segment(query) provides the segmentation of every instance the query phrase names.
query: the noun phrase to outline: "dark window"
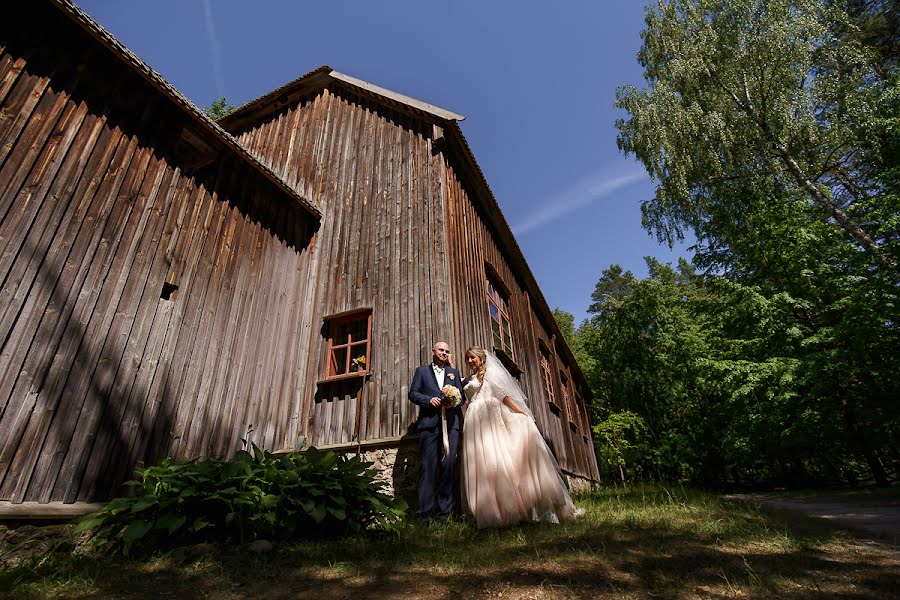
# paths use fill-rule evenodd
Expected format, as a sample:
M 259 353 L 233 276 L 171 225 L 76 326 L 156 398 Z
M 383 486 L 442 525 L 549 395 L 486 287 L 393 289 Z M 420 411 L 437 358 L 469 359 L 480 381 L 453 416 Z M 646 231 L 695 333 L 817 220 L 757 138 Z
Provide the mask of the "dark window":
M 509 358 L 513 360 L 512 343 L 508 302 L 508 296 L 488 276 L 487 281 L 487 298 L 489 303 L 491 332 L 492 336 L 493 347 L 505 353 Z
M 574 399 L 569 393 L 568 386 L 568 379 L 564 373 L 560 371 L 561 392 L 562 402 L 568 414 L 568 418 L 571 426 L 575 429 L 578 427 L 577 422 L 577 410 L 575 406 Z
M 539 347 L 541 371 L 548 402 L 552 404 L 556 404 L 556 400 L 554 394 L 552 375 L 549 352 L 542 347 Z
M 588 434 L 591 431 L 590 424 L 587 413 L 587 409 L 582 394 L 578 391 L 576 391 L 576 405 L 579 417 L 579 422 L 582 428 L 583 437 L 587 440 Z
M 325 379 L 365 375 L 369 372 L 371 365 L 370 347 L 372 326 L 372 316 L 371 311 L 362 311 L 351 314 L 326 318 L 326 330 L 328 338 L 328 342 L 326 358 Z

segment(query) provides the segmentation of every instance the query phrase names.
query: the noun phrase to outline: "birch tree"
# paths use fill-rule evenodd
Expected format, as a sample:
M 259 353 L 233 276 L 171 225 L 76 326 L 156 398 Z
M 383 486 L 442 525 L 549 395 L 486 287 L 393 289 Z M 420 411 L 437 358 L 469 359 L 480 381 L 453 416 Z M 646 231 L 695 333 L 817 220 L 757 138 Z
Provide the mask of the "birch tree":
M 873 52 L 852 34 L 856 27 L 841 3 L 818 0 L 662 0 L 647 9 L 638 60 L 645 70 L 646 89 L 625 85 L 617 91 L 617 106 L 629 115 L 617 121 L 619 148 L 641 160 L 657 185 L 654 197 L 642 203 L 644 225 L 669 244 L 692 228 L 700 238 L 717 235 L 707 225 L 721 209 L 730 214 L 741 211 L 734 204 L 760 188 L 776 190 L 769 201 L 813 205 L 824 218 L 836 223 L 857 246 L 864 249 L 897 279 L 896 260 L 883 250 L 883 240 L 870 232 L 865 216 L 860 214 L 882 191 L 878 180 L 860 177 L 860 160 L 872 120 L 885 111 L 885 98 L 896 98 L 896 69 L 885 73 L 882 63 L 873 60 Z

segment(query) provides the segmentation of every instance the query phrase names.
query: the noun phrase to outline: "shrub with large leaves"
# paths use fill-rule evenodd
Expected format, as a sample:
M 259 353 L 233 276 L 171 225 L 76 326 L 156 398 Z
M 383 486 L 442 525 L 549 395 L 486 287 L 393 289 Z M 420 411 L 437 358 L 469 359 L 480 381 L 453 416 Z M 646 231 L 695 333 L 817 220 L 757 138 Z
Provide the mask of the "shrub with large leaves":
M 229 461 L 210 458 L 174 461 L 167 458 L 156 465 L 137 469 L 138 479 L 128 483 L 135 489 L 132 496 L 114 499 L 102 509 L 81 519 L 78 530 L 92 530 L 97 540 L 110 539 L 126 553 L 151 548 L 169 547 L 203 541 L 247 542 L 255 539 L 335 536 L 371 529 L 392 529 L 404 515 L 403 502 L 386 495 L 374 481 L 375 474 L 362 459 L 312 449 L 302 454 L 278 455 L 254 447 L 251 452 L 240 451 Z

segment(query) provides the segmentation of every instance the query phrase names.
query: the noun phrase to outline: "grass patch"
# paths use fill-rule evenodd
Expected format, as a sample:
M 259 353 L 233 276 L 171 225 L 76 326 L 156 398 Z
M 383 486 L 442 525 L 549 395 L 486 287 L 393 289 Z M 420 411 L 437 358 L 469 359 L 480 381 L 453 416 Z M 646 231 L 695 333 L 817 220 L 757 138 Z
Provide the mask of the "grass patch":
M 317 598 L 421 597 L 586 598 L 692 598 L 701 597 L 808 598 L 825 595 L 884 599 L 900 595 L 900 565 L 896 551 L 856 540 L 845 533 L 807 519 L 767 511 L 753 505 L 681 488 L 641 487 L 624 490 L 609 489 L 575 499 L 588 513 L 577 522 L 563 525 L 530 525 L 504 530 L 477 530 L 461 520 L 425 529 L 408 523 L 392 534 L 350 537 L 331 541 L 301 541 L 278 545 L 272 553 L 255 554 L 242 547 L 226 547 L 195 558 L 178 551 L 144 560 L 129 560 L 119 556 L 75 555 L 70 542 L 56 540 L 56 546 L 40 556 L 14 561 L 0 572 L 0 588 L 15 598 L 293 598 L 305 593 Z

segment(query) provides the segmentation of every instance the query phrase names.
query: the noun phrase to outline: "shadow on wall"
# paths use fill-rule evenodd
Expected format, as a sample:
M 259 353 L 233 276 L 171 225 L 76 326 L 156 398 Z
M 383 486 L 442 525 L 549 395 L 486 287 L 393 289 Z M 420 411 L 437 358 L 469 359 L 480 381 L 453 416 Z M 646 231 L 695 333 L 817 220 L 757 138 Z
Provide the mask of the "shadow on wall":
M 404 500 L 412 513 L 417 508 L 417 485 L 419 474 L 419 437 L 409 437 L 405 436 L 400 442 L 396 450 L 396 455 L 391 472 L 393 484 L 394 495 Z
M 24 128 L 0 158 L 0 364 L 0 501 L 92 501 L 121 493 L 120 484 L 139 461 L 154 462 L 167 453 L 177 412 L 192 404 L 197 396 L 182 404 L 184 374 L 194 358 L 192 345 L 210 347 L 206 339 L 195 340 L 195 314 L 187 303 L 199 297 L 204 285 L 231 300 L 234 283 L 226 277 L 211 278 L 219 255 L 202 254 L 204 272 L 193 281 L 187 274 L 167 289 L 164 284 L 173 263 L 201 260 L 185 252 L 190 237 L 210 223 L 190 230 L 187 220 L 200 196 L 198 189 L 225 191 L 217 201 L 229 203 L 254 233 L 260 230 L 298 253 L 308 248 L 315 227 L 306 214 L 239 159 L 223 160 L 221 143 L 211 149 L 213 162 L 191 171 L 180 143 L 184 130 L 200 131 L 196 124 L 47 3 L 19 3 L 28 18 L 0 21 L 4 65 L 24 60 L 22 73 L 9 79 L 10 91 L 0 102 L 0 110 Z M 205 439 L 237 438 L 245 430 L 245 420 L 224 431 L 217 413 L 190 428 L 204 428 Z M 161 172 L 160 192 L 147 195 L 144 184 Z M 39 22 L 46 44 L 34 41 L 31 28 L 19 24 Z M 36 104 L 31 107 L 22 99 L 34 95 Z M 35 94 L 40 79 L 50 83 Z M 218 243 L 218 229 L 207 237 Z M 238 354 L 252 351 L 236 344 Z
M 148 334 L 167 330 L 172 304 L 156 297 L 149 306 L 130 307 L 144 312 L 126 323 L 119 322 L 122 296 L 115 298 L 115 286 L 107 285 L 96 294 L 86 294 L 78 277 L 67 277 L 61 266 L 77 260 L 86 275 L 99 275 L 100 280 L 117 281 L 129 267 L 121 264 L 122 272 L 91 273 L 116 263 L 96 254 L 96 246 L 83 257 L 74 256 L 71 244 L 66 255 L 51 259 L 47 248 L 29 248 L 44 257 L 34 284 L 23 296 L 17 319 L 4 332 L 3 390 L 7 391 L 6 408 L 0 420 L 4 441 L 0 454 L 2 464 L 0 498 L 15 501 L 87 501 L 103 499 L 120 492 L 119 486 L 140 459 L 154 460 L 170 431 L 172 421 L 167 358 L 144 351 L 153 346 Z M 30 284 L 23 278 L 18 287 Z M 106 249 L 111 256 L 115 248 Z
M 410 514 L 414 514 L 418 504 L 418 481 L 420 469 L 420 449 L 418 435 L 407 433 L 400 442 L 397 448 L 393 450 L 395 454 L 390 470 L 390 475 L 392 482 L 392 491 L 395 497 L 400 497 L 407 503 Z M 460 453 L 457 458 L 457 467 L 455 471 L 456 482 L 453 503 L 453 514 L 462 515 L 464 511 L 461 495 L 461 466 L 462 454 Z M 435 485 L 439 484 L 439 476 L 435 476 Z M 376 469 L 380 465 L 376 461 Z

